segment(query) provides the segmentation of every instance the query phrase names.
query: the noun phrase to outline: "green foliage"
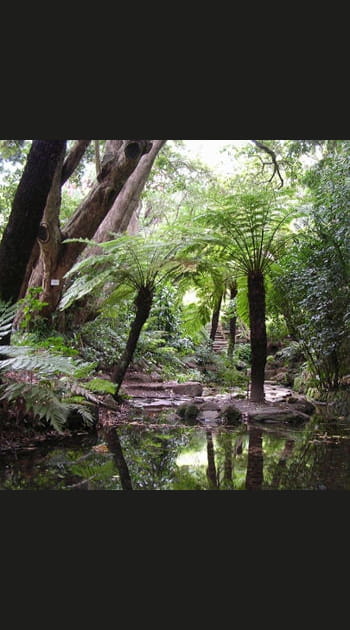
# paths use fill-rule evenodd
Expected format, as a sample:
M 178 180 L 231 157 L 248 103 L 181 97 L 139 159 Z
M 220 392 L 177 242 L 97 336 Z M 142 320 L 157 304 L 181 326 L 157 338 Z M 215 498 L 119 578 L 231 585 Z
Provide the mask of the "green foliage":
M 285 340 L 289 333 L 287 325 L 285 319 L 283 315 L 280 314 L 273 317 L 269 317 L 266 322 L 266 326 L 267 334 L 268 339 L 273 342 L 279 342 Z
M 87 389 L 93 392 L 105 394 L 110 394 L 114 395 L 116 392 L 116 385 L 110 381 L 100 378 L 95 377 L 89 381 L 83 383 L 83 386 Z
M 213 242 L 224 249 L 227 259 L 234 261 L 242 276 L 252 271 L 265 273 L 269 267 L 283 252 L 287 243 L 292 237 L 289 227 L 292 218 L 296 216 L 296 210 L 291 203 L 291 190 L 284 190 L 277 193 L 271 188 L 251 185 L 242 187 L 233 194 L 214 193 L 206 213 L 198 218 L 199 223 L 210 226 L 213 230 Z
M 32 287 L 28 289 L 28 290 L 24 298 L 19 300 L 17 304 L 22 312 L 22 316 L 20 324 L 20 329 L 24 331 L 27 330 L 33 330 L 35 327 L 35 321 L 43 308 L 49 304 L 40 300 L 39 297 L 42 292 L 42 287 Z
M 313 197 L 313 205 L 310 210 L 309 219 L 297 233 L 297 240 L 294 245 L 281 261 L 281 274 L 275 278 L 275 286 L 280 293 L 280 304 L 291 334 L 302 343 L 304 353 L 307 358 L 309 369 L 320 390 L 338 390 L 340 378 L 350 370 L 349 354 L 350 350 L 350 224 L 349 213 L 345 210 L 350 204 L 350 179 L 348 175 L 350 167 L 350 142 L 344 142 L 341 151 L 326 158 L 307 174 L 305 181 L 310 187 Z
M 93 423 L 93 417 L 90 410 L 83 404 L 79 404 L 71 398 L 75 395 L 74 388 L 80 385 L 79 379 L 90 375 L 95 365 L 81 362 L 45 349 L 41 349 L 31 346 L 10 346 L 2 345 L 0 349 L 0 372 L 1 376 L 0 391 L 0 400 L 4 401 L 8 413 L 14 413 L 16 418 L 22 420 L 31 416 L 34 423 L 46 423 L 58 431 L 62 430 L 72 412 L 80 414 L 84 424 L 89 425 Z M 11 327 L 16 307 L 1 302 L 0 307 L 0 337 L 5 336 Z

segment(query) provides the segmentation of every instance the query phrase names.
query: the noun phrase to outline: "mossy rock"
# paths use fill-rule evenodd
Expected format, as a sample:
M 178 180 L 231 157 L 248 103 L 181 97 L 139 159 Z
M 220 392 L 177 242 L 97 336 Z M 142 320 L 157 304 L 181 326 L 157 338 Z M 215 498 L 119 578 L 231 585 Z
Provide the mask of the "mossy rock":
M 192 404 L 183 404 L 178 407 L 176 411 L 177 415 L 181 417 L 183 423 L 192 425 L 197 424 L 197 417 L 199 413 L 199 410 L 197 406 Z
M 238 408 L 233 405 L 229 405 L 222 411 L 221 416 L 224 425 L 228 425 L 230 426 L 240 424 L 242 416 L 241 412 Z

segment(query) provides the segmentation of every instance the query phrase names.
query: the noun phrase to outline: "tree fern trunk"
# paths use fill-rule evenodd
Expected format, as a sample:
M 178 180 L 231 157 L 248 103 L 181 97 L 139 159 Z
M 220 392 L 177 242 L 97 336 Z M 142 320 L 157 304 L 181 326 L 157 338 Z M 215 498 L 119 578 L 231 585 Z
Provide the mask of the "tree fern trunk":
M 265 368 L 267 352 L 267 343 L 265 313 L 265 297 L 264 278 L 262 272 L 250 272 L 248 276 L 248 295 L 249 307 L 250 329 L 251 357 L 251 385 L 250 400 L 254 402 L 261 402 L 265 401 L 264 386 Z
M 237 320 L 236 315 L 232 315 L 229 320 L 229 329 L 228 348 L 227 352 L 228 356 L 232 358 L 235 345 L 236 331 L 236 322 Z M 232 301 L 236 298 L 237 292 L 237 287 L 236 283 L 230 287 L 230 300 Z
M 215 340 L 215 338 L 217 331 L 219 321 L 221 305 L 223 296 L 221 295 L 213 311 L 212 316 L 211 322 L 210 339 L 213 343 Z
M 118 363 L 114 366 L 111 378 L 112 382 L 116 383 L 117 387 L 116 395 L 117 395 L 126 373 L 134 355 L 142 328 L 148 318 L 152 304 L 153 298 L 153 290 L 147 287 L 141 287 L 135 299 L 136 313 L 134 321 L 132 323 L 126 346 L 124 351 Z

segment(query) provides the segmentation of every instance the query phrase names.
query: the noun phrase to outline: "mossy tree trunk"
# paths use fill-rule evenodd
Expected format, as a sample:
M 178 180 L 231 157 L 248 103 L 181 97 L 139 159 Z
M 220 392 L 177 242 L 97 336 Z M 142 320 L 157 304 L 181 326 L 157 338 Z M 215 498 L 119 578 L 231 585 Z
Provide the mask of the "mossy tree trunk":
M 47 199 L 58 164 L 66 148 L 66 140 L 33 140 L 24 170 L 13 200 L 10 216 L 0 244 L 0 297 L 5 301 L 10 301 L 14 303 L 18 300 L 28 264 L 37 236 Z M 1 344 L 8 344 L 10 340 L 10 335 L 2 338 Z

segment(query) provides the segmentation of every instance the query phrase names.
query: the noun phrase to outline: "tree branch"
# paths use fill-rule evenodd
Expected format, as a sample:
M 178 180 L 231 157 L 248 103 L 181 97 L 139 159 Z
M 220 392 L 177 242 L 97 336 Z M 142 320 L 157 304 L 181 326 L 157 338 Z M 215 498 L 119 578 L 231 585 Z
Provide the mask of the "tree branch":
M 69 179 L 80 162 L 91 140 L 77 140 L 71 149 L 66 157 L 63 166 L 62 171 L 61 186 Z
M 280 182 L 279 188 L 283 187 L 284 182 L 280 172 L 279 165 L 278 166 L 276 155 L 273 150 L 268 147 L 262 143 L 256 140 L 252 140 L 252 141 L 256 146 L 264 151 L 269 154 L 272 160 L 273 167 L 274 169 L 271 178 L 267 181 L 270 183 L 274 177 L 276 173 L 277 173 L 281 183 Z

